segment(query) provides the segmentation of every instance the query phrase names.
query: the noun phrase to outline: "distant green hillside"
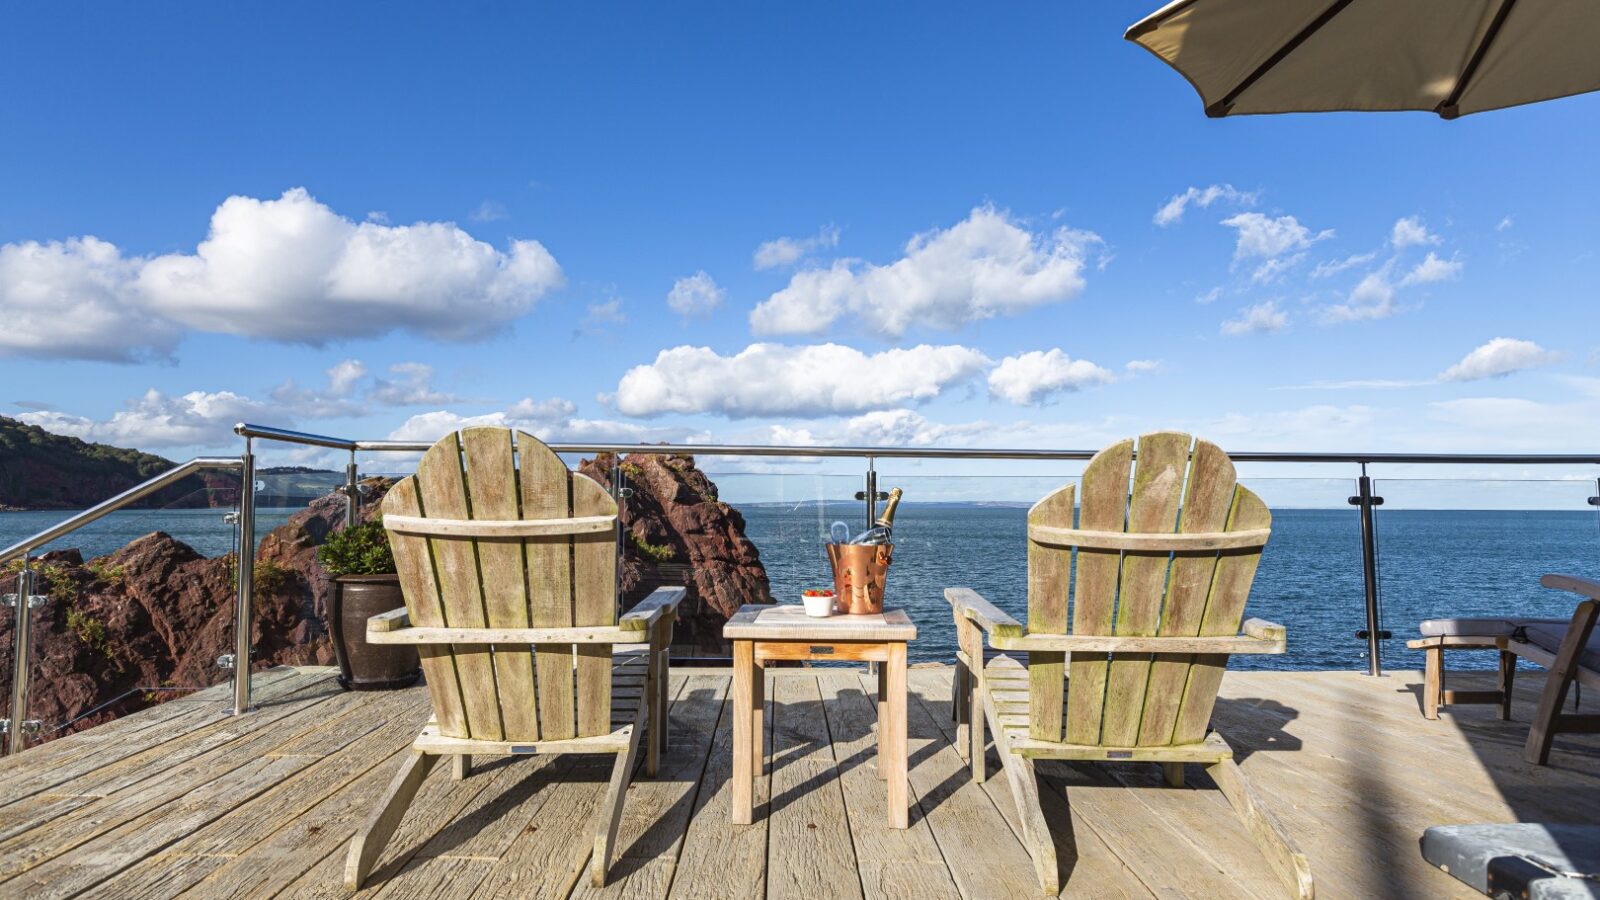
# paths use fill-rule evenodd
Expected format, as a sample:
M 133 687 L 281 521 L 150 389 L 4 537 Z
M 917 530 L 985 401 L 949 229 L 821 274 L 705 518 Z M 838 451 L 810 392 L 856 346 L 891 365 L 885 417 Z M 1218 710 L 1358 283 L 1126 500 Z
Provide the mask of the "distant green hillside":
M 155 455 L 54 434 L 11 418 L 0 416 L 0 505 L 13 508 L 82 508 L 111 496 L 174 466 L 174 462 Z

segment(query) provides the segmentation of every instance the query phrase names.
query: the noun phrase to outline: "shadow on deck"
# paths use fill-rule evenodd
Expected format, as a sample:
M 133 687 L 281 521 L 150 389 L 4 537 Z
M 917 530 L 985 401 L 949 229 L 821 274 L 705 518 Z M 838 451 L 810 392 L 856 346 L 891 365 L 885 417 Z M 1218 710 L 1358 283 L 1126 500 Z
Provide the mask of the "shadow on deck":
M 729 825 L 730 679 L 724 670 L 676 670 L 671 681 L 673 744 L 656 779 L 638 778 L 630 789 L 611 885 L 595 892 L 583 877 L 591 819 L 609 773 L 609 757 L 482 759 L 467 782 L 452 782 L 444 765 L 429 778 L 363 897 L 856 897 L 1038 897 L 1004 777 L 974 785 L 952 745 L 949 668 L 913 669 L 909 718 L 913 812 L 909 830 L 887 828 L 883 785 L 874 774 L 872 687 L 856 672 L 838 669 L 778 670 L 768 693 L 772 759 L 755 826 Z M 0 764 L 0 897 L 343 897 L 342 866 L 349 838 L 391 776 L 428 712 L 424 688 L 389 694 L 344 694 L 326 670 L 277 670 L 257 676 L 261 711 L 237 721 L 219 716 L 226 699 L 214 691 L 191 696 L 25 752 Z M 1229 672 L 1214 722 L 1233 744 L 1248 775 L 1309 854 L 1321 897 L 1479 896 L 1421 861 L 1416 840 L 1428 824 L 1594 819 L 1600 806 L 1600 736 L 1562 736 L 1548 768 L 1523 764 L 1521 744 L 1542 680 L 1532 672 L 1519 679 L 1515 722 L 1500 722 L 1490 707 L 1468 707 L 1430 723 L 1419 716 L 1413 672 L 1374 679 L 1356 673 Z M 1042 766 L 1069 896 L 1280 896 L 1276 882 L 1224 801 L 1195 766 L 1190 789 L 1162 788 L 1156 766 L 1112 768 L 1051 763 Z

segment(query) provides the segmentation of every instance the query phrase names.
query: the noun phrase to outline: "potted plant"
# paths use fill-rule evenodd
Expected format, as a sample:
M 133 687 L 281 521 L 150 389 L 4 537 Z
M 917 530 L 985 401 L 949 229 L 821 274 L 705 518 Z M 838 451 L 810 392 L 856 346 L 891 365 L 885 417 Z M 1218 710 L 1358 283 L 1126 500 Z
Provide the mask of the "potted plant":
M 388 539 L 380 518 L 333 532 L 317 552 L 317 558 L 332 582 L 328 608 L 328 624 L 341 674 L 338 682 L 348 690 L 396 690 L 414 684 L 421 675 L 419 655 L 414 647 L 407 645 L 373 645 L 365 639 L 368 618 L 405 605 Z

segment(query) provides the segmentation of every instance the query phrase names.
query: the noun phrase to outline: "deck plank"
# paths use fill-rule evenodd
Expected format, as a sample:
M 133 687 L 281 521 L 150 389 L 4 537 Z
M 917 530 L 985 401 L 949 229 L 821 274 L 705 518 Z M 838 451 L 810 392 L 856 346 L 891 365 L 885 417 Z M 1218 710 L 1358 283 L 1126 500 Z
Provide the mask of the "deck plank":
M 453 782 L 442 765 L 428 779 L 362 897 L 675 897 L 902 896 L 955 897 L 1038 896 L 1004 777 L 973 784 L 953 747 L 948 667 L 910 672 L 911 829 L 887 829 L 882 782 L 875 777 L 873 684 L 855 669 L 774 669 L 767 697 L 777 763 L 758 785 L 756 824 L 729 824 L 731 719 L 727 670 L 677 670 L 672 674 L 674 742 L 657 779 L 637 778 L 629 796 L 611 884 L 594 892 L 583 878 L 595 808 L 610 766 L 603 758 L 483 760 L 467 782 Z M 336 693 L 315 670 L 275 674 L 258 688 L 262 712 L 238 719 L 221 718 L 209 695 L 197 694 L 31 750 L 0 765 L 0 783 L 28 792 L 0 810 L 0 895 L 165 898 L 275 897 L 345 899 L 341 876 L 347 843 L 429 710 L 425 687 L 381 695 Z M 1419 715 L 1416 672 L 1375 679 L 1347 672 L 1232 672 L 1225 678 L 1215 722 L 1238 750 L 1242 768 L 1309 855 L 1321 897 L 1477 895 L 1420 860 L 1415 840 L 1427 825 L 1471 821 L 1582 820 L 1600 806 L 1600 735 L 1564 735 L 1549 767 L 1528 767 L 1519 757 L 1541 673 L 1519 673 L 1515 722 L 1501 722 L 1492 707 L 1457 707 L 1431 723 Z M 1041 765 L 1048 817 L 1070 871 L 1062 896 L 1274 896 L 1271 874 L 1200 767 L 1190 767 L 1190 789 L 1164 788 L 1154 768 Z M 1477 687 L 1493 673 L 1452 674 L 1455 688 Z
M 884 782 L 877 777 L 876 703 L 856 670 L 824 670 L 819 679 L 828 724 L 858 861 L 858 872 L 865 897 L 960 898 L 928 821 L 914 804 L 909 829 L 890 829 L 887 817 L 887 793 Z M 932 739 L 917 735 L 907 738 L 910 763 L 936 751 L 943 735 Z

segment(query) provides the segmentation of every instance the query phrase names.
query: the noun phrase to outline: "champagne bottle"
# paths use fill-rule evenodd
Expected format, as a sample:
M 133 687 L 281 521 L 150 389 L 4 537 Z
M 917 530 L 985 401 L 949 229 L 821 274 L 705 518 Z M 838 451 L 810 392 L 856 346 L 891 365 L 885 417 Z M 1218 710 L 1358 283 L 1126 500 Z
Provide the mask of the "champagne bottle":
M 879 545 L 892 543 L 893 521 L 904 491 L 897 487 L 891 490 L 883 511 L 871 528 L 854 538 L 851 543 L 861 545 Z

